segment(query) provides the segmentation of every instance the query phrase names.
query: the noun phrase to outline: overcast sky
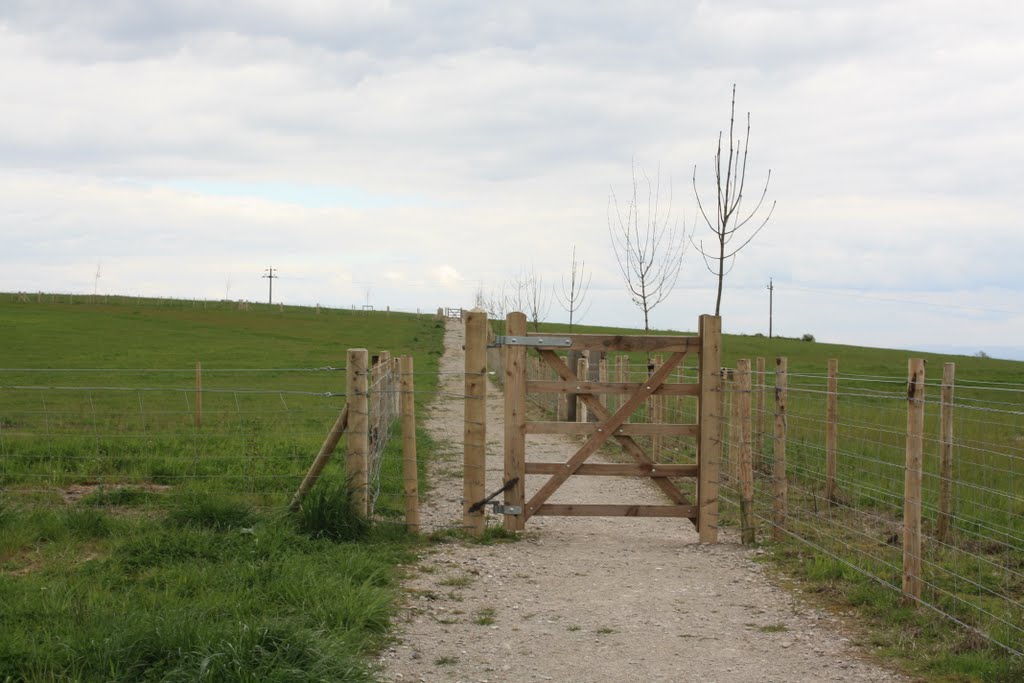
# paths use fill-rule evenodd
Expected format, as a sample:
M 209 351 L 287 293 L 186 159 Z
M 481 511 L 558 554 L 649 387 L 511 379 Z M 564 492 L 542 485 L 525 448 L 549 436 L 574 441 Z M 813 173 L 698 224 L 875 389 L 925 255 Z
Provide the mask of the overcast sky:
M 628 192 L 633 162 L 672 187 L 672 215 L 699 240 L 712 236 L 697 220 L 691 176 L 710 199 L 716 141 L 728 121 L 732 85 L 737 87 L 737 114 L 752 116 L 747 195 L 755 195 L 771 169 L 768 199 L 778 203 L 770 223 L 739 257 L 726 283 L 722 314 L 726 332 L 768 332 L 768 279 L 774 280 L 775 333 L 790 336 L 812 333 L 821 341 L 916 349 L 940 347 L 1024 358 L 1024 124 L 1024 6 L 1016 2 L 907 1 L 651 2 L 387 2 L 158 0 L 89 2 L 0 0 L 0 291 L 48 291 L 266 300 L 265 268 L 276 267 L 275 302 L 415 310 L 471 304 L 478 287 L 490 292 L 530 266 L 552 285 L 567 271 L 573 246 L 592 274 L 588 323 L 643 325 L 624 289 L 608 238 L 608 197 Z M 674 293 L 652 312 L 652 327 L 694 329 L 698 314 L 714 310 L 714 280 L 691 247 Z M 554 303 L 549 318 L 567 317 Z

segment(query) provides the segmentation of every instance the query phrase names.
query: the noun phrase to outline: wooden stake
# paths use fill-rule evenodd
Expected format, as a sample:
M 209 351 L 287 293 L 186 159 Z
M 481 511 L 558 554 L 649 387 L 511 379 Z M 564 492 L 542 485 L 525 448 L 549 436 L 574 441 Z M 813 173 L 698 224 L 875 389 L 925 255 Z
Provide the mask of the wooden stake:
M 922 502 L 921 497 L 925 393 L 925 360 L 911 358 L 908 362 L 908 399 L 903 534 L 903 569 L 902 586 L 905 596 L 920 599 L 922 589 L 921 522 Z
M 293 511 L 297 510 L 308 493 L 317 482 L 323 470 L 331 458 L 341 437 L 347 428 L 349 411 L 349 405 L 346 403 L 328 434 L 312 464 L 292 499 L 289 509 Z
M 417 446 L 416 437 L 415 406 L 414 363 L 412 356 L 404 355 L 399 358 L 401 377 L 401 414 L 403 457 L 403 476 L 405 507 L 405 518 L 407 526 L 411 532 L 418 533 L 420 524 L 418 490 Z
M 756 357 L 756 371 L 753 380 L 754 400 L 753 427 L 752 434 L 753 442 L 752 460 L 755 471 L 762 469 L 765 430 L 764 425 L 766 421 L 765 400 L 765 357 Z
M 487 314 L 479 309 L 473 309 L 467 314 L 465 328 L 464 395 L 464 465 L 463 522 L 469 533 L 477 537 L 482 536 L 486 525 L 485 509 L 470 513 L 468 508 L 485 497 L 486 437 L 486 399 L 487 377 L 486 351 L 487 335 Z
M 698 447 L 698 462 L 700 466 L 698 481 L 698 530 L 700 543 L 716 543 L 718 531 L 718 498 L 719 470 L 721 455 L 721 427 L 720 400 L 718 396 L 721 392 L 720 370 L 721 320 L 718 316 L 702 315 L 699 320 L 700 349 L 700 375 L 701 393 L 699 398 L 700 432 Z
M 734 487 L 738 486 L 739 476 L 739 466 L 741 434 L 740 413 L 740 400 L 738 394 L 737 372 L 733 369 L 727 369 L 724 385 L 725 390 L 729 397 L 728 441 L 727 448 L 728 460 L 726 464 L 726 471 L 723 481 Z
M 739 460 L 738 464 L 741 498 L 741 543 L 752 544 L 756 542 L 756 531 L 753 506 L 752 438 L 753 422 L 751 413 L 752 401 L 752 382 L 749 359 L 737 360 L 736 387 L 734 394 L 735 401 L 738 405 Z
M 517 479 L 517 483 L 504 493 L 504 504 L 517 506 L 525 512 L 525 458 L 526 389 L 525 362 L 528 353 L 526 347 L 509 345 L 504 348 L 505 356 L 505 442 L 504 483 Z M 509 313 L 506 319 L 506 334 L 510 336 L 522 336 L 526 334 L 527 324 L 526 316 L 520 312 Z M 522 513 L 517 515 L 505 515 L 503 524 L 505 529 L 511 531 L 523 530 L 526 516 Z
M 779 356 L 776 360 L 775 391 L 774 448 L 773 457 L 773 540 L 784 541 L 786 524 L 788 488 L 786 474 L 787 394 L 787 376 L 788 360 Z
M 195 373 L 195 409 L 194 424 L 197 429 L 201 427 L 203 410 L 202 403 L 203 392 L 202 371 L 202 367 L 201 362 L 197 361 Z
M 367 349 L 349 349 L 347 356 L 346 378 L 349 411 L 346 468 L 346 474 L 353 493 L 353 502 L 355 510 L 361 515 L 369 516 L 368 478 L 369 431 L 368 370 L 369 355 Z
M 953 418 L 954 409 L 953 405 L 955 377 L 955 363 L 945 363 L 941 393 L 940 443 L 939 494 L 939 511 L 937 520 L 936 535 L 940 543 L 948 543 L 953 518 L 953 439 L 954 435 Z
M 828 359 L 828 383 L 826 424 L 827 428 L 826 441 L 826 461 L 825 498 L 830 504 L 837 503 L 837 487 L 836 483 L 837 469 L 838 412 L 838 359 Z

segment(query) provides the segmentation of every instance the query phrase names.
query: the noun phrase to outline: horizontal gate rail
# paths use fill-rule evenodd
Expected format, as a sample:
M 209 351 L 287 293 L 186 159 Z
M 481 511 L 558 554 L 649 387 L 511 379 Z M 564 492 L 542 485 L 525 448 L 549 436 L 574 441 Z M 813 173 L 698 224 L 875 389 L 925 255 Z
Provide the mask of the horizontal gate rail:
M 560 516 L 616 516 L 639 517 L 665 517 L 694 518 L 697 513 L 697 506 L 693 505 L 624 505 L 602 504 L 544 504 L 534 512 L 535 515 Z
M 579 393 L 600 394 L 631 394 L 640 389 L 643 383 L 635 382 L 544 381 L 540 380 L 528 380 L 526 384 L 527 392 L 536 393 L 556 393 L 575 394 Z M 664 383 L 651 393 L 656 395 L 677 396 L 698 396 L 700 388 L 699 384 Z
M 699 466 L 695 464 L 654 464 L 648 465 L 637 463 L 585 463 L 578 468 L 573 475 L 614 476 L 685 477 L 697 477 L 699 473 Z M 525 474 L 554 474 L 566 467 L 565 463 L 527 462 L 525 466 Z
M 614 431 L 614 435 L 641 436 L 651 436 L 655 435 L 670 436 L 699 436 L 699 426 L 695 424 L 647 423 L 625 423 Z M 566 422 L 537 421 L 525 423 L 525 434 L 554 434 L 587 435 L 597 432 L 604 426 L 600 423 L 592 422 Z

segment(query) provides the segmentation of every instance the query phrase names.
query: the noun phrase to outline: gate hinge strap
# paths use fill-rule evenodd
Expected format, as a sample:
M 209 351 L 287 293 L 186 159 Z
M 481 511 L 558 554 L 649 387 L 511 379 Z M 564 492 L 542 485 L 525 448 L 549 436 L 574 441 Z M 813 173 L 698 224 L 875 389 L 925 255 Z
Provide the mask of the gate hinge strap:
M 494 347 L 507 346 L 515 346 L 563 348 L 571 346 L 572 340 L 567 337 L 537 336 L 518 336 L 500 335 L 495 338 L 495 342 L 490 346 Z

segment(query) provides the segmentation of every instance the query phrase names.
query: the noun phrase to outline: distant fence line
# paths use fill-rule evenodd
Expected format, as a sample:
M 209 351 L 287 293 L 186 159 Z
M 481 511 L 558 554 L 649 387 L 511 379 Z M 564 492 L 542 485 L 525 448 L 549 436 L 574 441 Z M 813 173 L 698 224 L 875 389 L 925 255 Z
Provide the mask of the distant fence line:
M 342 413 L 355 406 L 334 480 L 356 482 L 358 502 L 369 515 L 415 526 L 418 522 L 418 494 L 415 443 L 414 375 L 411 357 L 392 358 L 386 351 L 371 357 L 365 349 L 349 350 L 347 367 L 245 369 L 205 368 L 198 362 L 194 368 L 142 369 L 80 369 L 0 368 L 0 494 L 7 498 L 46 503 L 75 501 L 83 496 L 128 487 L 154 492 L 175 491 L 206 495 L 241 495 L 266 504 L 291 500 Z

